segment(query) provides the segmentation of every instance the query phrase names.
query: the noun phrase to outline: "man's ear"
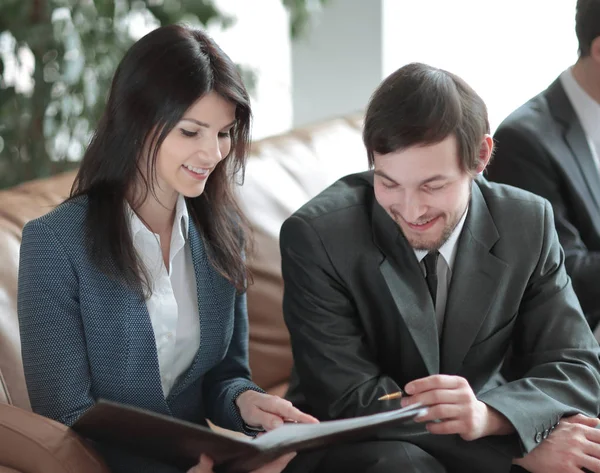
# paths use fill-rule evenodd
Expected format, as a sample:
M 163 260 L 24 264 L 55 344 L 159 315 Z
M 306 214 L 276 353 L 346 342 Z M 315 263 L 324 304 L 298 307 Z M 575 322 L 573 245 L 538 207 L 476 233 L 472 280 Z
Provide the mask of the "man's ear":
M 476 169 L 476 173 L 478 174 L 482 173 L 488 164 L 491 158 L 493 151 L 494 141 L 490 134 L 485 134 L 480 146 L 478 164 Z

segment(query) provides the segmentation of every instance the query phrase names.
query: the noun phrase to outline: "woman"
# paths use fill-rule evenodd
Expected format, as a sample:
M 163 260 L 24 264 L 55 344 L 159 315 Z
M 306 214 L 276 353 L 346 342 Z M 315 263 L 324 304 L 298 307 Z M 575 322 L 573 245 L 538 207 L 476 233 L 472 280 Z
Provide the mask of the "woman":
M 222 427 L 248 432 L 249 427 L 272 429 L 287 419 L 303 422 L 315 422 L 280 398 L 266 395 L 250 381 L 247 357 L 246 267 L 244 260 L 243 216 L 235 203 L 232 189 L 236 176 L 242 176 L 248 147 L 251 114 L 248 95 L 233 63 L 205 33 L 172 24 L 149 33 L 130 48 L 116 70 L 103 117 L 86 152 L 69 199 L 48 214 L 31 222 L 24 228 L 20 262 L 18 308 L 25 373 L 33 411 L 71 426 L 100 397 L 203 424 L 206 417 Z M 168 472 L 177 470 L 99 445 L 110 467 L 116 472 Z M 259 471 L 278 472 L 285 466 L 288 456 Z M 204 458 L 197 467 L 203 472 L 212 471 L 210 458 Z

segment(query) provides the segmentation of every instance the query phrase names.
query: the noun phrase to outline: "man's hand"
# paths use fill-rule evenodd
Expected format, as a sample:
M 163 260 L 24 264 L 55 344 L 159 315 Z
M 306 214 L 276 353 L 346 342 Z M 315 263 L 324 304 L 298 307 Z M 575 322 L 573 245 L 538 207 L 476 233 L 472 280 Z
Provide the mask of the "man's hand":
M 286 421 L 305 423 L 318 423 L 317 419 L 309 415 L 302 412 L 296 408 L 288 401 L 279 397 L 248 390 L 238 396 L 236 400 L 236 404 L 244 421 L 247 425 L 256 427 L 260 426 L 266 430 L 271 430 L 281 425 Z
M 600 423 L 599 419 L 578 415 L 562 419 L 553 432 L 525 457 L 513 460 L 513 463 L 518 465 L 533 473 L 581 473 L 583 467 L 594 473 L 600 473 L 600 430 L 595 427 Z
M 280 457 L 276 460 L 250 473 L 280 473 L 295 456 L 297 453 L 290 453 Z M 201 455 L 198 465 L 190 469 L 187 473 L 213 473 L 213 467 L 214 463 L 210 458 L 205 455 Z
M 469 441 L 490 435 L 506 435 L 515 430 L 508 420 L 501 414 L 477 399 L 467 380 L 459 376 L 439 375 L 435 375 L 412 381 L 405 386 L 405 391 L 409 396 L 402 399 L 401 403 L 403 407 L 419 402 L 428 408 L 428 414 L 415 418 L 416 422 L 434 421 L 427 424 L 426 429 L 433 434 L 458 434 L 465 440 Z

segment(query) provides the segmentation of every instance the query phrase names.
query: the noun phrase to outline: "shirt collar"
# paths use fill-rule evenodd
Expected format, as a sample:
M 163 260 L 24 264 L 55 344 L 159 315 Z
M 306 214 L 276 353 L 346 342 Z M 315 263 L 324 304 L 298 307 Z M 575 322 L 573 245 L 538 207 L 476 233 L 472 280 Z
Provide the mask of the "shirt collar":
M 140 232 L 145 231 L 143 230 L 149 231 L 141 220 L 135 212 L 131 207 L 128 201 L 126 201 L 125 206 L 130 228 L 132 239 Z
M 179 194 L 176 204 L 174 224 L 174 228 L 181 232 L 185 240 L 187 238 L 189 231 L 189 215 L 184 196 Z M 131 231 L 131 235 L 133 239 L 139 231 L 150 231 L 133 210 L 126 200 L 125 205 Z
M 183 195 L 179 194 L 176 206 L 175 222 L 179 222 L 180 227 L 183 233 L 184 239 L 188 239 L 187 238 L 189 231 L 189 215 L 185 199 Z
M 560 75 L 560 80 L 565 92 L 574 108 L 584 130 L 589 139 L 595 141 L 600 141 L 600 128 L 597 123 L 600 123 L 600 103 L 596 102 L 580 85 L 575 78 L 572 72 L 572 68 L 569 68 Z
M 452 270 L 456 255 L 458 246 L 457 244 L 465 222 L 468 211 L 468 207 L 449 237 L 439 249 L 438 251 L 443 258 L 450 269 Z M 419 263 L 430 252 L 426 250 L 415 250 L 414 251 Z

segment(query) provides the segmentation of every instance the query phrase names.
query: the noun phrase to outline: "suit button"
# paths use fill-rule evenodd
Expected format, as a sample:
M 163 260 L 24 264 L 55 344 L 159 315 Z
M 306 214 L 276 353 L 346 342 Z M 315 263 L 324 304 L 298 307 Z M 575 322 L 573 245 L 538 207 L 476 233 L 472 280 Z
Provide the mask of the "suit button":
M 535 441 L 536 443 L 540 443 L 542 440 L 542 434 L 541 432 L 537 432 L 535 436 Z
M 548 436 L 550 432 L 547 428 L 543 433 L 543 439 L 546 439 Z

